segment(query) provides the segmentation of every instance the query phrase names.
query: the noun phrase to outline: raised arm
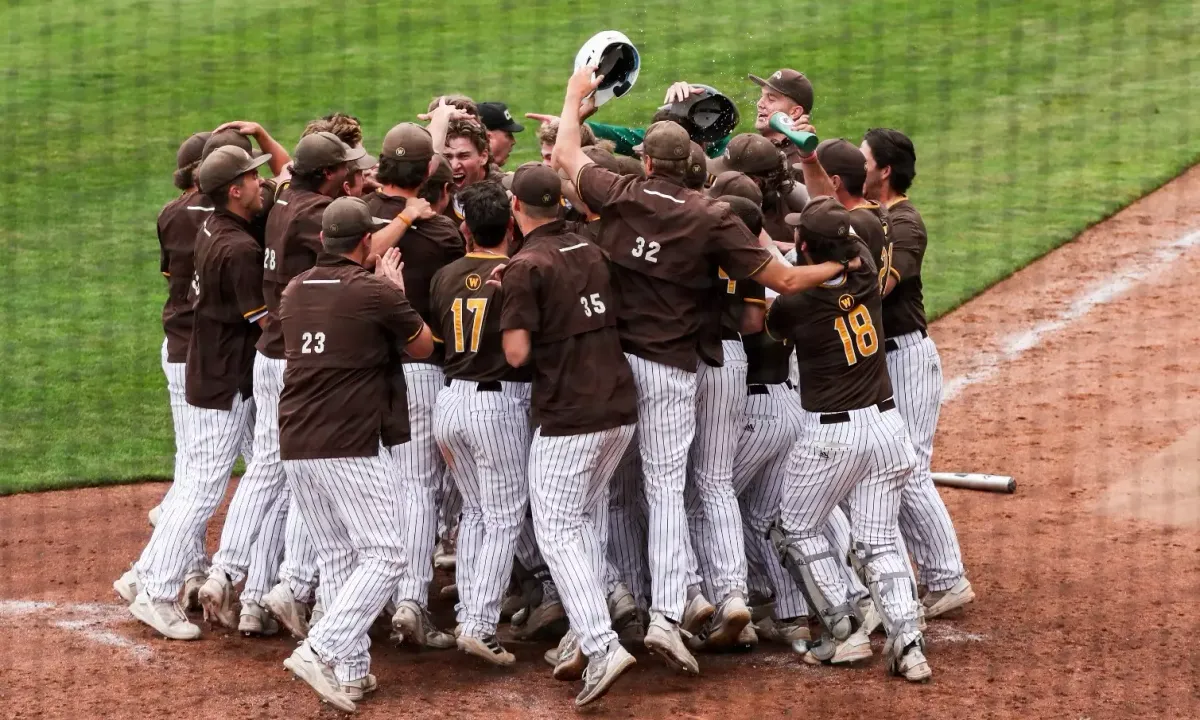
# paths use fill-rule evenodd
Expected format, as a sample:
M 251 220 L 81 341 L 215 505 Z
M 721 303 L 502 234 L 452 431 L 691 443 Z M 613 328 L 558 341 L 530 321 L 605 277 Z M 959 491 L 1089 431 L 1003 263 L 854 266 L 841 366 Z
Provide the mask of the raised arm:
M 602 80 L 603 76 L 592 76 L 597 67 L 585 66 L 574 73 L 569 80 L 552 158 L 553 166 L 566 172 L 568 178 L 577 178 L 580 169 L 593 162 L 581 149 L 581 117 L 588 106 L 594 105 L 591 96 Z

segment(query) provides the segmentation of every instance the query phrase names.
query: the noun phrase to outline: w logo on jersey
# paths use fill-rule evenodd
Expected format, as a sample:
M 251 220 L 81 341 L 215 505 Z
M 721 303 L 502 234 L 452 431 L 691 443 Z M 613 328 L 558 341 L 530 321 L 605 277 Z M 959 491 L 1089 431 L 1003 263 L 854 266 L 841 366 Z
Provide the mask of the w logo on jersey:
M 839 308 L 844 311 L 849 311 L 854 305 L 854 297 L 849 294 L 845 294 L 839 297 L 838 302 Z

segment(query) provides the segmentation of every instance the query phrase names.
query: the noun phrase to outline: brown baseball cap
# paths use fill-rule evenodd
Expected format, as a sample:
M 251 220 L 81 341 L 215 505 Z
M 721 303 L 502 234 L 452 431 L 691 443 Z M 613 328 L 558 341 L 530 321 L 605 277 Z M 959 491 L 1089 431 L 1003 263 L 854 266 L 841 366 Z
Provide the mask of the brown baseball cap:
M 617 157 L 607 150 L 598 146 L 592 146 L 582 147 L 582 151 L 596 164 L 605 169 L 617 174 L 621 174 L 621 170 Z
M 746 199 L 761 207 L 763 200 L 763 194 L 757 183 L 746 175 L 736 171 L 726 171 L 718 174 L 709 190 L 709 196 L 714 198 L 724 196 L 738 196 Z
M 666 160 L 683 160 L 688 158 L 690 151 L 691 140 L 686 130 L 680 125 L 672 121 L 660 121 L 652 124 L 645 133 L 642 145 L 642 153 L 653 159 Z
M 194 134 L 184 141 L 179 147 L 177 151 L 177 168 L 183 168 L 191 164 L 199 161 L 203 159 L 203 152 L 205 144 L 212 134 L 211 132 L 201 132 Z
M 828 196 L 819 196 L 811 199 L 801 213 L 791 213 L 785 216 L 785 223 L 791 226 L 800 228 L 802 240 L 804 234 L 809 233 L 827 238 L 840 239 L 853 234 L 849 213 L 835 198 Z
M 693 141 L 691 143 L 687 166 L 684 175 L 684 183 L 686 187 L 702 190 L 708 178 L 707 156 L 703 147 Z
M 744 133 L 731 139 L 722 156 L 710 162 L 710 171 L 715 175 L 731 170 L 747 174 L 765 174 L 781 167 L 781 152 L 770 140 L 756 133 Z
M 767 79 L 751 74 L 746 77 L 761 87 L 767 87 L 776 92 L 791 99 L 804 108 L 805 112 L 811 112 L 814 99 L 814 93 L 812 84 L 804 74 L 792 69 L 779 69 Z
M 857 146 L 843 138 L 833 138 L 821 141 L 816 150 L 818 161 L 828 175 L 866 177 L 865 162 L 865 157 Z
M 254 158 L 242 148 L 234 145 L 227 145 L 216 149 L 203 160 L 198 170 L 197 181 L 201 192 L 208 193 L 235 180 L 240 176 L 266 163 L 271 157 L 264 154 Z
M 257 155 L 248 137 L 232 129 L 228 129 L 223 131 L 210 134 L 203 147 L 202 158 L 207 158 L 212 152 L 221 147 L 230 146 L 235 146 L 244 150 L 252 156 Z
M 378 218 L 373 216 L 366 202 L 356 197 L 345 196 L 336 199 L 325 208 L 322 217 L 322 234 L 325 239 L 340 240 L 356 238 L 379 229 L 389 224 L 389 220 Z
M 504 177 L 501 184 L 523 203 L 539 207 L 551 207 L 560 204 L 562 180 L 555 170 L 539 162 L 530 162 L 522 165 L 513 173 Z
M 433 158 L 433 168 L 425 182 L 426 185 L 440 185 L 451 182 L 453 178 L 453 172 L 449 162 L 442 154 L 435 154 Z
M 362 147 L 352 148 L 331 132 L 321 131 L 302 137 L 293 154 L 293 172 L 302 173 L 338 165 L 343 163 L 360 160 L 366 153 Z
M 408 122 L 399 124 L 390 129 L 384 138 L 381 156 L 402 160 L 416 162 L 426 161 L 435 155 L 431 135 L 426 128 L 417 124 Z
M 751 232 L 756 236 L 761 233 L 763 226 L 763 217 L 759 206 L 750 200 L 740 196 L 732 195 L 724 195 L 716 198 L 718 202 L 722 202 L 728 204 L 734 214 L 738 216 Z
M 355 151 L 362 150 L 363 154 L 355 163 L 355 167 L 360 170 L 367 170 L 378 165 L 378 158 L 369 154 L 361 144 L 354 146 Z

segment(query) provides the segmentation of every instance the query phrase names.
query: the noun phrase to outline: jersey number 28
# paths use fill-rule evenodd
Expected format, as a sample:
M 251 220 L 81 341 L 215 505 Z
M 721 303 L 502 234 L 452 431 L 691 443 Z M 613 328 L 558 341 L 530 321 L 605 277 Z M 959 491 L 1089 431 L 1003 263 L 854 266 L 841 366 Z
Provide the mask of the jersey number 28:
M 863 304 L 854 308 L 844 317 L 839 317 L 834 320 L 835 329 L 841 340 L 848 365 L 853 366 L 862 358 L 870 357 L 878 351 L 878 336 L 874 327 L 870 314 Z

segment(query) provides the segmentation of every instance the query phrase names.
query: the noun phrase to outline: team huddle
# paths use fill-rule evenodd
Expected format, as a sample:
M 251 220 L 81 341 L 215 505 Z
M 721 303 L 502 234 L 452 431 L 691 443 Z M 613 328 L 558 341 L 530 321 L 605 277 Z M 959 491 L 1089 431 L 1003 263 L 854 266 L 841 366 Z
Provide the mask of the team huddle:
M 812 132 L 813 87 L 804 75 L 788 68 L 761 79 L 754 133 L 731 136 L 737 109 L 708 112 L 699 101 L 731 103 L 712 87 L 677 82 L 646 130 L 591 122 L 618 62 L 605 60 L 572 75 L 560 115 L 535 115 L 543 161 L 502 171 L 522 127 L 503 103 L 476 103 L 460 94 L 435 98 L 426 114 L 388 130 L 377 158 L 366 152 L 358 120 L 340 113 L 312 121 L 291 153 L 254 122 L 232 122 L 188 138 L 178 149 L 175 185 L 183 192 L 158 215 L 162 271 L 168 282 L 162 354 L 176 437 L 175 481 L 150 518 L 155 530 L 140 557 L 114 585 L 135 617 L 169 639 L 194 640 L 202 634 L 186 611 L 249 636 L 288 632 L 303 641 L 283 664 L 335 707 L 350 712 L 378 683 L 370 672 L 369 631 L 382 616 L 394 642 L 461 651 L 497 666 L 516 661 L 498 638 L 499 623 L 510 622 L 515 638 L 559 641 L 545 656 L 557 680 L 583 680 L 577 706 L 597 700 L 636 662 L 625 646 L 638 642 L 682 673 L 699 674 L 696 653 L 783 642 L 809 664 L 851 664 L 871 658 L 870 634 L 884 632 L 887 670 L 915 683 L 932 677 L 922 634 L 926 621 L 973 601 L 956 534 L 929 472 L 942 391 L 941 361 L 926 328 L 920 271 L 927 239 L 920 215 L 905 195 L 916 173 L 914 145 L 896 129 L 869 129 L 861 143 L 827 139 L 807 153 L 769 120 L 782 112 L 796 130 Z M 439 628 L 428 608 L 435 566 L 454 570 L 454 583 L 436 592 L 456 599 L 457 627 Z M 239 456 L 246 462 L 211 561 L 203 540 Z

